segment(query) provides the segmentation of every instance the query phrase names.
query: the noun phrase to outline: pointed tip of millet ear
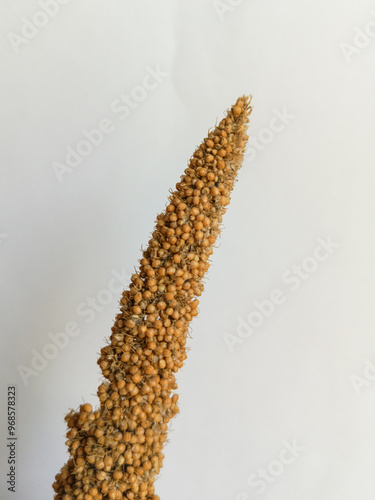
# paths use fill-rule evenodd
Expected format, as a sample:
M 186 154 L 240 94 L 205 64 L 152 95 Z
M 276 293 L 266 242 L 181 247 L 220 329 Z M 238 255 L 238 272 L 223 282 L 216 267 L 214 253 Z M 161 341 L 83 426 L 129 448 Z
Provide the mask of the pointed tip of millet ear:
M 243 95 L 237 99 L 235 104 L 227 111 L 225 122 L 231 124 L 232 124 L 233 141 L 234 149 L 232 146 L 232 155 L 228 157 L 228 161 L 237 169 L 241 167 L 243 160 L 247 142 L 249 138 L 247 134 L 248 125 L 250 120 L 249 118 L 253 108 L 251 105 L 252 95 Z
M 252 109 L 251 105 L 252 95 L 248 96 L 244 95 L 238 98 L 236 102 L 232 107 L 229 113 L 235 122 L 240 122 L 246 123 L 250 114 L 251 114 Z

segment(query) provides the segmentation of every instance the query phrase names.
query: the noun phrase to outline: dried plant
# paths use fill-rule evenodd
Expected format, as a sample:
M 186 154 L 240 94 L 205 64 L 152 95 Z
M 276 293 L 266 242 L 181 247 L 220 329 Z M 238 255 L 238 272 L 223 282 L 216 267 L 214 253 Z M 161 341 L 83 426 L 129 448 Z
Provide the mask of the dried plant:
M 163 447 L 167 437 L 168 422 L 178 411 L 175 376 L 186 358 L 186 340 L 190 322 L 198 313 L 198 299 L 204 288 L 203 279 L 209 267 L 209 259 L 220 230 L 220 225 L 242 162 L 247 138 L 246 132 L 251 110 L 251 98 L 243 95 L 196 150 L 168 202 L 165 211 L 157 216 L 156 227 L 140 261 L 139 270 L 132 276 L 129 290 L 124 291 L 120 303 L 120 312 L 115 319 L 108 345 L 102 348 L 98 362 L 104 378 L 97 392 L 100 403 L 99 409 L 94 410 L 90 404 L 82 404 L 77 411 L 70 411 L 65 418 L 68 426 L 67 441 L 70 457 L 54 480 L 55 499 L 64 500 L 138 499 L 159 500 L 154 493 L 154 481 L 163 463 Z

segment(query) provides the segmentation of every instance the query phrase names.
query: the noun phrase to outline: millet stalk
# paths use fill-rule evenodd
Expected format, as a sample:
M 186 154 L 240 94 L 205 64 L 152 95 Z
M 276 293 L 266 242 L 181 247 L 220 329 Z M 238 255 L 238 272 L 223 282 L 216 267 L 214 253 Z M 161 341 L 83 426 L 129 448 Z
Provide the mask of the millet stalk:
M 73 500 L 137 499 L 160 500 L 154 492 L 154 481 L 163 463 L 163 447 L 167 437 L 168 422 L 179 410 L 177 403 L 178 395 L 171 392 L 178 388 L 174 374 L 181 368 L 186 357 L 186 340 L 190 321 L 198 314 L 198 299 L 204 288 L 203 279 L 209 267 L 209 259 L 220 230 L 220 225 L 242 162 L 247 138 L 246 132 L 251 111 L 251 97 L 242 96 L 197 149 L 170 197 L 165 211 L 157 216 L 156 227 L 139 263 L 138 272 L 132 275 L 129 290 L 124 291 L 120 303 L 120 311 L 115 320 L 108 345 L 102 348 L 98 362 L 104 378 L 97 392 L 100 403 L 99 409 L 94 410 L 90 404 L 82 404 L 77 411 L 70 411 L 65 418 L 68 428 L 66 442 L 71 456 L 54 479 L 55 500 Z

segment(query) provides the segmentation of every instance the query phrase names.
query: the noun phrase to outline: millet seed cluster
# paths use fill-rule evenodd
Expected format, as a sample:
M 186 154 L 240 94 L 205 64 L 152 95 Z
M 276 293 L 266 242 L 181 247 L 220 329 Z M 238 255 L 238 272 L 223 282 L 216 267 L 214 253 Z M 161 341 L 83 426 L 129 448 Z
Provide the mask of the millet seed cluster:
M 55 500 L 72 500 L 137 499 L 160 500 L 154 493 L 154 481 L 163 463 L 163 447 L 167 437 L 168 422 L 179 410 L 177 403 L 178 395 L 171 392 L 177 388 L 175 375 L 186 358 L 186 339 L 190 322 L 198 313 L 198 299 L 204 288 L 203 281 L 226 208 L 242 161 L 247 139 L 246 131 L 251 111 L 251 98 L 242 96 L 195 152 L 169 199 L 165 212 L 157 216 L 156 227 L 140 262 L 139 271 L 132 276 L 129 290 L 124 291 L 120 303 L 120 309 L 113 326 L 109 344 L 102 349 L 98 360 L 104 379 L 97 392 L 101 407 L 95 411 L 88 402 L 65 416 L 68 425 L 67 442 L 70 458 L 54 479 Z

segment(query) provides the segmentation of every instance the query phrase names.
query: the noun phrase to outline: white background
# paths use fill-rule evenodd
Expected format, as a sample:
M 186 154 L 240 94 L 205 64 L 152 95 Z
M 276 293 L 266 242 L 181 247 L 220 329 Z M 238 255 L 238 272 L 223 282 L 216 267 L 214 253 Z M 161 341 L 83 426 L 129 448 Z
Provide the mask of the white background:
M 163 468 L 155 487 L 162 500 L 255 500 L 355 500 L 375 497 L 375 383 L 372 369 L 363 374 L 367 359 L 375 364 L 374 163 L 375 3 L 366 0 L 262 1 L 181 1 L 74 0 L 63 6 L 34 36 L 17 47 L 11 34 L 22 36 L 26 17 L 30 21 L 41 9 L 37 1 L 3 1 L 0 6 L 1 32 L 1 216 L 0 220 L 1 292 L 1 499 L 44 500 L 53 498 L 51 484 L 67 457 L 64 414 L 86 400 L 95 404 L 100 375 L 96 361 L 118 311 L 119 290 L 93 317 L 78 315 L 77 308 L 87 309 L 87 298 L 107 298 L 113 271 L 129 278 L 152 231 L 157 213 L 163 210 L 170 188 L 176 184 L 195 148 L 240 94 L 254 95 L 249 135 L 263 147 L 248 154 L 225 219 L 219 247 L 215 249 L 198 317 L 193 321 L 188 357 L 178 376 L 181 411 L 172 424 Z M 16 495 L 6 491 L 6 387 L 18 385 L 18 487 Z M 237 335 L 238 326 L 254 309 L 253 301 L 267 299 L 275 288 L 283 291 L 285 302 L 231 352 L 222 336 Z M 108 117 L 114 130 L 76 167 L 58 179 L 53 162 L 65 163 L 67 145 L 73 148 L 84 138 L 82 130 L 92 130 Z M 81 332 L 42 369 L 27 377 L 27 386 L 20 375 L 20 366 L 32 368 L 33 353 L 40 353 L 69 322 L 75 322 Z M 293 266 L 308 262 L 321 239 L 331 238 L 337 247 L 295 290 L 281 278 Z M 260 467 L 277 471 L 262 494 L 247 481 Z M 115 100 L 133 93 L 139 101 L 123 120 L 111 107 Z M 168 74 L 144 97 L 139 89 L 150 68 Z M 290 464 L 277 464 L 285 444 L 294 440 L 302 449 Z M 264 131 L 283 110 L 294 117 L 278 133 Z M 355 390 L 352 376 L 361 376 L 363 385 Z

